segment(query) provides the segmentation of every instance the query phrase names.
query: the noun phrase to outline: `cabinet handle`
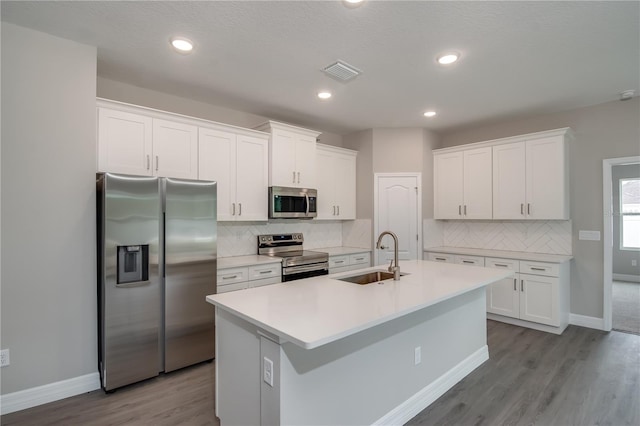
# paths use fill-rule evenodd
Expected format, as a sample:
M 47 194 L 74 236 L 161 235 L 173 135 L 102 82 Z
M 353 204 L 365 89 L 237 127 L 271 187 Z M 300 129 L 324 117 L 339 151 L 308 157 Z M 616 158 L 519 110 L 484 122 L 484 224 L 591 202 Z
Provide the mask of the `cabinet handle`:
M 508 267 L 508 265 L 504 264 L 496 264 L 498 263 L 494 264 L 495 266 L 500 267 Z
M 274 272 L 271 270 L 263 270 L 265 271 L 260 271 L 259 274 L 268 274 Z
M 446 258 L 436 257 L 435 260 L 442 261 L 446 261 Z
M 147 164 L 146 169 L 149 170 L 150 168 L 150 157 L 148 154 L 146 157 L 147 162 L 145 163 Z
M 355 260 L 360 261 L 365 259 L 362 257 L 358 258 L 355 258 Z
M 459 213 L 460 217 L 462 214 L 461 209 L 461 205 L 459 205 Z
M 300 183 L 300 172 L 297 172 L 297 183 Z
M 231 276 L 225 276 L 221 277 L 224 279 L 222 280 L 231 279 L 237 278 L 237 275 L 233 275 Z
M 293 178 L 292 183 L 295 183 L 295 171 L 291 172 L 293 173 Z
M 538 271 L 546 271 L 546 268 L 541 268 L 532 267 L 529 269 L 533 270 Z
M 524 289 L 524 280 L 521 280 L 521 290 L 523 293 Z
M 236 212 L 235 203 L 232 203 L 233 211 L 232 210 L 232 215 L 235 216 Z
M 521 215 L 524 215 L 524 203 L 521 203 Z
M 242 204 L 240 203 L 238 203 L 239 209 L 239 214 L 237 215 L 241 216 L 242 212 Z
M 467 207 L 468 206 L 464 205 L 464 214 L 466 217 L 467 213 Z
M 341 261 L 336 261 L 333 263 L 339 264 L 340 263 L 344 263 L 344 261 L 340 260 Z
M 517 280 L 518 279 L 514 278 L 514 291 L 517 291 Z
M 529 215 L 531 214 L 530 209 L 531 211 L 530 207 L 530 203 L 527 203 L 527 214 Z
M 464 260 L 463 259 L 463 263 L 470 264 L 475 264 L 475 263 L 474 261 Z
M 156 166 L 155 170 L 158 171 L 159 165 L 159 156 L 156 155 Z
M 336 213 L 336 207 L 334 204 L 333 209 L 333 214 L 335 217 Z
M 338 204 L 337 209 L 337 213 L 338 217 L 340 215 L 340 211 L 339 207 L 340 207 Z

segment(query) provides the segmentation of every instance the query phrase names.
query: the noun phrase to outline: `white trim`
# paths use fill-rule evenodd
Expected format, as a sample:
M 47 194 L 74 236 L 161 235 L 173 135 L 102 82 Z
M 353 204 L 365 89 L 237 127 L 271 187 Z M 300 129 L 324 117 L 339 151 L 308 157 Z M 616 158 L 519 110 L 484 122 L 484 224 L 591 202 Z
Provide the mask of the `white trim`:
M 577 314 L 570 314 L 570 324 L 573 325 L 589 328 L 600 330 L 604 330 L 604 322 L 603 318 L 599 318 L 595 317 L 585 316 Z
M 97 372 L 85 375 L 20 391 L 0 396 L 0 414 L 4 415 L 10 413 L 26 409 L 51 402 L 88 392 L 100 389 L 100 380 L 99 373 Z
M 373 224 L 374 230 L 373 241 L 374 247 L 372 261 L 374 266 L 379 265 L 379 250 L 375 249 L 375 241 L 380 233 L 378 221 L 378 183 L 380 177 L 412 177 L 416 178 L 417 194 L 416 230 L 418 237 L 416 248 L 416 255 L 415 259 L 419 260 L 422 258 L 421 249 L 423 245 L 422 240 L 422 189 L 422 173 L 420 172 L 414 173 L 409 172 L 405 173 L 374 173 L 374 219 Z
M 377 425 L 399 425 L 404 424 L 430 405 L 450 389 L 456 384 L 489 359 L 488 346 L 485 345 L 438 378 L 427 386 L 393 409 L 372 424 Z
M 634 163 L 640 163 L 640 156 L 633 156 L 631 157 L 626 157 L 607 159 L 603 159 L 603 253 L 603 322 L 602 329 L 609 332 L 612 328 L 612 282 L 613 268 L 612 263 L 613 249 L 613 235 L 612 184 L 612 166 Z
M 621 274 L 613 273 L 613 279 L 617 281 L 638 282 L 640 282 L 640 276 L 638 275 Z

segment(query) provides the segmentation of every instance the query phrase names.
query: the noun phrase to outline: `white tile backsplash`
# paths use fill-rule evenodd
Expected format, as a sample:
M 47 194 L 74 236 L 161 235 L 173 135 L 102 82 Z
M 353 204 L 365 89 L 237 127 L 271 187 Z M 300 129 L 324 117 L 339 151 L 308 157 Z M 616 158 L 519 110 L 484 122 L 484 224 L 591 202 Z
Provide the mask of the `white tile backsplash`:
M 304 245 L 305 249 L 342 246 L 342 223 L 338 221 L 281 220 L 269 222 L 218 222 L 218 257 L 227 257 L 257 254 L 257 236 L 263 234 L 291 233 L 300 232 L 304 234 Z
M 423 248 L 435 247 L 444 246 L 444 230 L 445 226 L 443 221 L 432 219 L 423 219 Z
M 571 221 L 444 221 L 443 246 L 530 252 L 535 253 L 572 255 L 572 226 Z
M 356 220 L 342 222 L 342 240 L 344 246 L 371 249 L 372 243 L 372 219 L 358 219 Z

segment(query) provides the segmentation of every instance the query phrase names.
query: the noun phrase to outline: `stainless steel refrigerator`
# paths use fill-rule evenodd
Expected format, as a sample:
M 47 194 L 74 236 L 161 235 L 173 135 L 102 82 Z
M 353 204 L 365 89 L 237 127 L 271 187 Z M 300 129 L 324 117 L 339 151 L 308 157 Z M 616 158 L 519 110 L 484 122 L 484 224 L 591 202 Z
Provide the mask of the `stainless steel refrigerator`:
M 216 248 L 217 244 L 216 203 L 216 183 L 156 177 L 137 177 L 107 173 L 97 175 L 97 202 L 99 369 L 103 389 L 107 391 L 177 369 L 214 358 L 215 348 L 214 310 L 205 300 L 205 295 L 216 293 Z

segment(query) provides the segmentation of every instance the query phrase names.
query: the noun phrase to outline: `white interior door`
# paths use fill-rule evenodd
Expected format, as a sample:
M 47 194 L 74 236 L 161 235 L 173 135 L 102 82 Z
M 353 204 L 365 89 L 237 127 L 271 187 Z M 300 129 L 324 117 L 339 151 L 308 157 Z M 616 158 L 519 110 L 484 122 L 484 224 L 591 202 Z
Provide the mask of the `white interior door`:
M 390 231 L 396 234 L 398 238 L 399 260 L 420 259 L 419 250 L 421 243 L 421 175 L 417 173 L 408 173 L 404 174 L 375 174 L 375 196 L 374 241 L 384 231 Z M 383 245 L 388 248 L 381 250 L 375 250 L 375 264 L 389 264 L 394 255 L 393 246 L 393 239 L 389 236 L 384 236 Z

